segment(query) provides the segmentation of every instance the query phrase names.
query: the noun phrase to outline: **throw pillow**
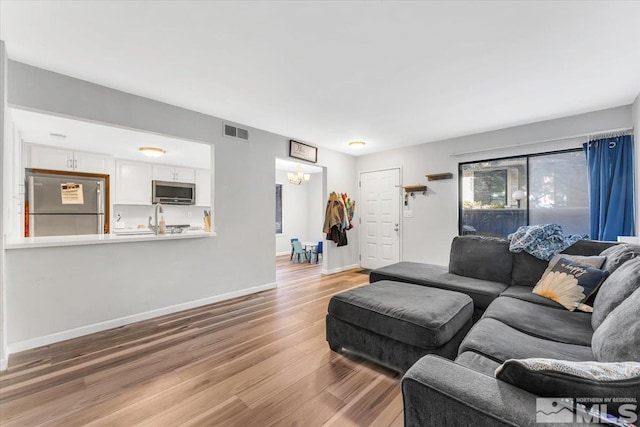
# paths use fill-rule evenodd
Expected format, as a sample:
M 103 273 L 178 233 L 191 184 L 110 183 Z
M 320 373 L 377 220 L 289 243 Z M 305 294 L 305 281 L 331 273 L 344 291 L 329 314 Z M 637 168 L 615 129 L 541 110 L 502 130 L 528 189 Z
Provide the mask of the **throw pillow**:
M 640 245 L 624 244 L 618 244 L 606 249 L 600 253 L 600 256 L 604 256 L 607 258 L 602 267 L 603 270 L 607 270 L 611 274 L 622 265 L 629 260 L 640 256 Z
M 594 309 L 594 313 L 591 319 L 592 328 L 595 330 L 599 327 L 607 316 L 627 298 L 640 287 L 640 258 L 636 258 L 626 262 L 612 273 L 603 283 L 595 298 L 593 305 Z
M 534 293 L 550 299 L 562 305 L 570 311 L 574 311 L 578 305 L 587 299 L 597 289 L 607 276 L 608 272 L 573 262 L 565 258 L 561 258 L 546 276 L 540 279 L 532 291 Z
M 560 396 L 578 398 L 590 397 L 607 399 L 607 410 L 613 412 L 617 411 L 620 405 L 627 402 L 630 397 L 640 401 L 640 363 L 636 362 L 606 363 L 591 361 L 581 362 L 547 359 L 534 358 L 521 360 L 513 359 L 508 360 L 496 369 L 495 374 L 497 379 L 504 381 L 542 397 L 555 397 Z
M 548 266 L 540 278 L 543 278 L 550 273 L 560 259 L 564 258 L 574 262 L 582 265 L 586 265 L 597 269 L 601 269 L 602 265 L 605 263 L 606 257 L 602 256 L 585 256 L 577 255 L 557 254 L 550 260 Z

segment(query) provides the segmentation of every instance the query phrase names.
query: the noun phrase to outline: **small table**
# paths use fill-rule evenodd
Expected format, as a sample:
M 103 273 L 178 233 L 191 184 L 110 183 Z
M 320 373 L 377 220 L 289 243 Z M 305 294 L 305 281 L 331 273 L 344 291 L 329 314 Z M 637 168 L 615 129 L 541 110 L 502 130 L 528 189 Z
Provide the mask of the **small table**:
M 301 242 L 302 247 L 303 246 L 305 250 L 310 250 L 311 253 L 309 259 L 309 263 L 313 262 L 312 261 L 312 255 L 316 249 L 317 245 L 318 247 L 318 242 Z

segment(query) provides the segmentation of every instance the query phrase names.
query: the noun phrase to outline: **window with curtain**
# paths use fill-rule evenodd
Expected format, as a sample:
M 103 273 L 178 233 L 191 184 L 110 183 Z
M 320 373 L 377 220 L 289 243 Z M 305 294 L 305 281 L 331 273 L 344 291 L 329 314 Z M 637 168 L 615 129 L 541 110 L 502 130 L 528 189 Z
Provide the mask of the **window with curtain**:
M 587 160 L 590 203 L 590 235 L 592 239 L 615 241 L 618 236 L 631 236 L 635 235 L 634 166 L 633 162 L 634 156 L 633 135 L 620 135 L 592 140 L 582 146 Z
M 276 202 L 276 213 L 275 224 L 276 234 L 282 234 L 282 184 L 276 184 L 275 192 Z
M 460 190 L 460 235 L 473 234 L 500 237 L 505 237 L 521 226 L 552 223 L 560 224 L 566 234 L 589 234 L 589 200 L 586 159 L 581 149 L 564 151 L 465 163 L 459 164 Z

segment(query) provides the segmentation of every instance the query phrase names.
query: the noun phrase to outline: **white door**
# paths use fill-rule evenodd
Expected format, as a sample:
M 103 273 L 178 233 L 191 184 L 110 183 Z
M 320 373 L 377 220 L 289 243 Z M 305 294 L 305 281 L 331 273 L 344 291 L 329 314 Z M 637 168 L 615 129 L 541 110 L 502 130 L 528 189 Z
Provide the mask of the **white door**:
M 377 268 L 398 262 L 400 257 L 399 237 L 400 233 L 400 169 L 392 169 L 380 171 L 360 173 L 361 224 L 360 237 L 361 267 L 372 269 Z

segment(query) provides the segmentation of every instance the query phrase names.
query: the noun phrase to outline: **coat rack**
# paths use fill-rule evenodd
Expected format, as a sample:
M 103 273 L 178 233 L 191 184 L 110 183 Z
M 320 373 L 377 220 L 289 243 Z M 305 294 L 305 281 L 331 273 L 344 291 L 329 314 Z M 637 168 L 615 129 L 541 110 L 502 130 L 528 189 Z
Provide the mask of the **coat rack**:
M 413 197 L 415 192 L 422 192 L 424 196 L 425 195 L 426 195 L 427 190 L 427 186 L 425 185 L 411 185 L 407 186 L 403 186 L 405 193 L 410 193 Z
M 409 195 L 411 195 L 411 197 L 415 197 L 415 193 L 418 192 L 422 192 L 423 196 L 427 194 L 427 186 L 425 185 L 410 185 L 408 186 L 403 186 L 403 189 L 405 193 L 404 196 L 404 206 L 408 206 L 409 204 Z

